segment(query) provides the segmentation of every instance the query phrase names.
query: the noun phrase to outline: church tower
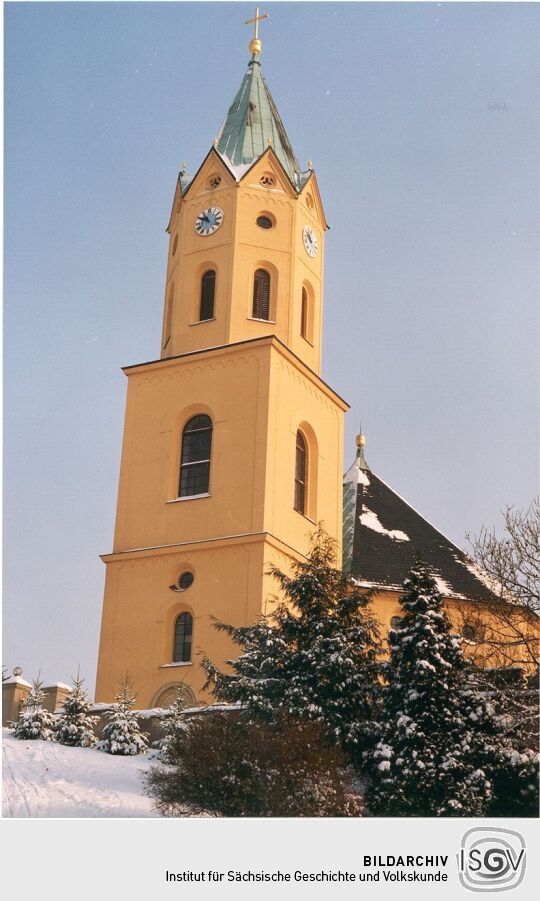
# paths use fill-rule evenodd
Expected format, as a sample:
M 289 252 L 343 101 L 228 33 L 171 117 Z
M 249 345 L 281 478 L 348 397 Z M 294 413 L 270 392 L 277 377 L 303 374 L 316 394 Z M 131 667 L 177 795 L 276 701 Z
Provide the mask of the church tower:
M 261 70 L 257 12 L 247 71 L 217 137 L 194 177 L 180 172 L 168 227 L 169 245 L 160 358 L 125 368 L 128 388 L 113 551 L 102 558 L 107 567 L 96 691 L 97 701 L 110 701 L 126 671 L 134 681 L 138 707 L 165 706 L 180 681 L 190 688 L 193 702 L 206 701 L 201 653 L 220 666 L 236 651 L 228 638 L 213 628 L 212 617 L 237 625 L 248 624 L 272 608 L 276 586 L 266 570 L 271 562 L 285 569 L 307 552 L 315 523 L 322 521 L 329 534 L 340 540 L 342 524 L 343 415 L 349 406 L 320 379 L 324 234 L 327 226 L 314 170 L 300 168 Z

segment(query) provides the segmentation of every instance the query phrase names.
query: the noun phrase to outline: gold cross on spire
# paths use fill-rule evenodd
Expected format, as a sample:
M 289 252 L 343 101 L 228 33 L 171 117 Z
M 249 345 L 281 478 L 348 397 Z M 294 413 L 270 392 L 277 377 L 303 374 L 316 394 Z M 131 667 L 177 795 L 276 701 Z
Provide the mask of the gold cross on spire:
M 245 21 L 245 24 L 254 24 L 254 33 L 249 45 L 249 49 L 252 54 L 260 54 L 262 49 L 262 44 L 258 36 L 259 22 L 262 20 L 269 18 L 269 14 L 259 15 L 259 7 L 257 7 L 255 17 Z

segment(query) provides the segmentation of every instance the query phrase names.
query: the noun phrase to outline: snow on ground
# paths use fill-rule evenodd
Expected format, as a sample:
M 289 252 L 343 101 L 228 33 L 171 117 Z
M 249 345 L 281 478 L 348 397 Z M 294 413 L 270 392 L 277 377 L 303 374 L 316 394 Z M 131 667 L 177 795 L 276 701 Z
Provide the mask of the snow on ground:
M 60 745 L 54 742 L 16 740 L 7 729 L 3 729 L 3 817 L 81 817 L 85 818 L 116 817 L 155 817 L 159 815 L 152 807 L 151 799 L 143 794 L 142 774 L 153 765 L 146 755 L 131 757 L 114 756 L 91 748 L 73 748 Z

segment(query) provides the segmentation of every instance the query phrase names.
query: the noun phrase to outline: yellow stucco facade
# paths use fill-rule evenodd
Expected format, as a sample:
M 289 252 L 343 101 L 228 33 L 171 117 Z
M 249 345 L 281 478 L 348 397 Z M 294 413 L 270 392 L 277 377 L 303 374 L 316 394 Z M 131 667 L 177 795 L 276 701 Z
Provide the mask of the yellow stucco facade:
M 250 623 L 269 609 L 276 586 L 266 570 L 271 562 L 287 570 L 292 560 L 305 555 L 317 521 L 340 543 L 342 520 L 343 417 L 348 405 L 320 379 L 323 259 L 325 220 L 314 173 L 310 174 L 302 191 L 294 190 L 271 147 L 237 180 L 216 151 L 212 149 L 186 192 L 177 187 L 171 217 L 161 353 L 159 360 L 127 368 L 128 389 L 113 552 L 102 557 L 107 566 L 96 692 L 97 701 L 110 701 L 126 672 L 134 680 L 138 707 L 159 706 L 174 683 L 185 682 L 197 702 L 207 701 L 200 655 L 207 655 L 220 666 L 235 651 L 228 638 L 213 628 L 211 617 L 237 625 Z M 183 430 L 192 417 L 203 414 L 212 422 L 212 444 L 208 490 L 201 496 L 179 497 L 179 473 Z M 184 611 L 193 618 L 191 660 L 173 661 L 175 622 Z M 294 508 L 297 433 L 301 432 L 308 453 L 304 513 Z M 264 320 L 253 317 L 253 279 L 259 268 L 270 273 L 269 316 Z M 200 322 L 200 279 L 209 268 L 215 272 L 214 316 Z M 218 207 L 224 215 L 216 232 L 201 237 L 193 226 L 201 210 Z M 315 256 L 307 253 L 303 233 L 308 225 L 319 243 Z M 185 590 L 177 590 L 180 573 L 191 572 L 194 582 Z M 272 224 L 270 228 L 256 225 L 261 215 Z
M 300 195 L 294 189 L 270 147 L 238 183 L 215 150 L 211 150 L 184 198 L 178 185 L 169 226 L 170 241 L 166 283 L 161 353 L 163 357 L 266 335 L 273 333 L 317 374 L 321 368 L 323 262 L 325 221 L 315 174 L 311 175 Z M 270 316 L 268 320 L 254 320 L 251 309 L 253 274 L 260 267 L 271 274 Z M 198 313 L 200 278 L 210 268 L 216 270 L 216 292 L 215 315 L 210 321 L 200 322 Z M 193 225 L 199 210 L 218 206 L 224 213 L 223 225 L 214 233 L 203 238 L 195 232 Z M 311 320 L 308 338 L 301 336 L 302 287 L 309 293 Z M 315 257 L 307 255 L 303 242 L 303 229 L 307 225 L 314 229 L 319 240 L 319 250 Z M 267 216 L 274 226 L 263 230 L 256 224 L 259 216 Z

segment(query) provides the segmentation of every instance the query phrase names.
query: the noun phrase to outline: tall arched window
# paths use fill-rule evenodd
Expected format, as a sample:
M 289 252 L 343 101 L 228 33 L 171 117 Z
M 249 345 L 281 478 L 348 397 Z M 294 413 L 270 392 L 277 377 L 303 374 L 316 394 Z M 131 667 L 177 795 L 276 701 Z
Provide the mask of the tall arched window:
M 193 623 L 191 614 L 184 612 L 178 616 L 175 623 L 173 651 L 173 662 L 190 662 L 191 658 Z
M 270 275 L 266 270 L 257 269 L 254 276 L 252 318 L 265 320 L 269 320 L 270 304 Z
M 163 339 L 163 350 L 169 342 L 171 335 L 174 300 L 174 283 L 172 283 L 169 290 L 166 311 L 165 323 Z
M 208 320 L 214 318 L 214 304 L 216 277 L 216 272 L 213 270 L 208 270 L 203 275 L 201 281 L 200 307 L 199 318 L 200 321 Z
M 186 424 L 183 431 L 180 467 L 179 496 L 184 497 L 208 494 L 212 437 L 212 420 L 206 414 L 200 414 L 191 418 Z
M 297 430 L 296 439 L 295 481 L 294 504 L 294 509 L 300 513 L 305 514 L 306 506 L 307 456 L 307 447 L 305 439 L 301 432 Z
M 307 290 L 304 286 L 302 289 L 301 321 L 301 336 L 307 340 L 309 336 L 308 334 L 309 326 L 309 302 Z

